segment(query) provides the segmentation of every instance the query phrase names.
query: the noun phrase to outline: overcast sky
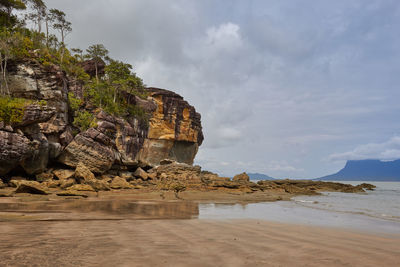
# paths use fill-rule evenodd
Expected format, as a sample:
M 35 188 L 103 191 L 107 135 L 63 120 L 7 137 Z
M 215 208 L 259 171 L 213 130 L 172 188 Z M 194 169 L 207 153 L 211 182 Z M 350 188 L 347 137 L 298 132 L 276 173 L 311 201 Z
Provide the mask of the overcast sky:
M 277 178 L 309 178 L 318 177 L 338 171 L 348 159 L 374 158 L 388 160 L 400 158 L 400 33 L 400 1 L 396 0 L 285 0 L 118 0 L 47 0 L 47 6 L 64 10 L 73 26 L 73 31 L 67 38 L 70 47 L 87 48 L 90 44 L 103 43 L 110 51 L 112 57 L 131 63 L 147 85 L 169 89 L 180 94 L 201 113 L 205 140 L 198 153 L 196 163 L 211 171 L 224 175 L 232 175 L 243 171 L 264 173 Z

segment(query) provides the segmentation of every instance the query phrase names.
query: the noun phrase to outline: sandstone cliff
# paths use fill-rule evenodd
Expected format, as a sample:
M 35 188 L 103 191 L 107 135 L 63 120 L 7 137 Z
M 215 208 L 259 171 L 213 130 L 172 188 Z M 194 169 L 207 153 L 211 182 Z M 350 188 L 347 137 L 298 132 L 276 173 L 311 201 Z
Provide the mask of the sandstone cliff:
M 11 64 L 9 68 L 8 82 L 12 96 L 32 100 L 42 101 L 41 103 L 33 102 L 25 107 L 22 121 L 11 125 L 6 125 L 0 121 L 0 175 L 5 175 L 13 171 L 24 172 L 29 175 L 41 174 L 54 165 L 75 168 L 82 163 L 95 173 L 100 174 L 110 170 L 134 170 L 138 167 L 153 167 L 159 164 L 161 160 L 167 159 L 188 164 L 192 164 L 197 151 L 203 140 L 200 114 L 180 96 L 168 90 L 147 87 L 148 95 L 147 99 L 142 99 L 136 96 L 125 93 L 131 105 L 139 106 L 149 114 L 149 121 L 134 117 L 119 117 L 108 114 L 101 109 L 89 110 L 95 115 L 97 126 L 78 133 L 72 124 L 73 119 L 71 109 L 68 100 L 68 92 L 74 91 L 77 96 L 82 96 L 84 92 L 76 92 L 82 89 L 62 71 L 57 66 L 45 67 L 33 61 L 27 61 Z

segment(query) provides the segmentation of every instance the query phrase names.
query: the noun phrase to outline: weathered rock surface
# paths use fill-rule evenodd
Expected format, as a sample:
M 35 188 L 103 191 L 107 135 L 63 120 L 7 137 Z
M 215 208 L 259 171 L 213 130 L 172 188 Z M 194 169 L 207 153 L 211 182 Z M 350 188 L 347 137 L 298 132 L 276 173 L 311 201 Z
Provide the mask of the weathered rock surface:
M 88 196 L 87 194 L 77 191 L 71 190 L 66 190 L 64 191 L 58 192 L 57 195 L 60 196 L 77 196 L 85 198 L 89 197 Z
M 82 63 L 82 66 L 86 73 L 88 73 L 91 77 L 95 77 L 96 75 L 96 61 L 92 59 L 88 60 L 87 60 Z M 105 64 L 102 60 L 97 62 L 97 75 L 100 76 L 104 75 L 105 71 Z
M 93 191 L 91 192 L 95 191 L 90 185 L 84 184 L 76 184 L 71 186 L 65 189 L 68 191 Z
M 88 168 L 81 162 L 77 164 L 77 166 L 74 175 L 77 180 L 81 182 L 85 182 L 96 179 L 95 178 L 95 175 L 91 172 L 89 168 Z
M 36 194 L 47 195 L 48 193 L 45 187 L 39 183 L 35 181 L 19 181 L 17 189 L 16 188 L 15 193 L 25 193 Z
M 197 151 L 203 140 L 200 116 L 193 106 L 189 105 L 182 97 L 171 91 L 155 88 L 146 89 L 148 96 L 146 100 L 123 91 L 127 103 L 141 108 L 149 114 L 149 120 L 133 117 L 122 118 L 110 115 L 101 110 L 88 110 L 96 115 L 97 127 L 89 129 L 74 136 L 76 129 L 72 124 L 73 119 L 68 99 L 68 92 L 74 92 L 76 96 L 83 96 L 83 88 L 74 78 L 70 78 L 57 66 L 43 66 L 35 61 L 11 62 L 8 68 L 8 82 L 12 97 L 26 98 L 32 102 L 25 107 L 22 121 L 12 127 L 1 122 L 0 129 L 0 175 L 6 174 L 21 165 L 27 174 L 34 175 L 42 173 L 57 161 L 75 169 L 81 162 L 92 172 L 96 174 L 104 173 L 113 167 L 123 170 L 149 166 L 153 167 L 159 165 L 161 160 L 168 159 L 183 163 L 192 164 Z M 94 75 L 94 61 L 87 61 L 82 65 L 89 75 Z M 101 75 L 104 71 L 104 65 L 100 64 L 97 71 Z
M 72 167 L 76 167 L 79 163 L 83 163 L 87 168 L 93 172 L 98 173 L 103 173 L 110 169 L 115 159 L 115 154 L 113 150 L 110 146 L 110 142 L 109 138 L 95 129 L 92 128 L 87 131 L 77 135 L 71 143 L 66 147 L 61 155 L 58 160 L 62 163 Z
M 95 191 L 107 191 L 111 190 L 109 183 L 105 180 L 99 180 L 96 179 L 92 180 L 85 182 L 92 187 Z
M 134 187 L 128 182 L 124 179 L 120 177 L 116 176 L 112 181 L 110 187 L 113 189 L 130 189 Z
M 28 138 L 19 134 L 0 130 L 0 175 L 6 174 L 10 171 L 16 167 L 24 160 L 30 157 L 34 150 L 34 146 Z
M 74 176 L 75 172 L 74 170 L 66 169 L 56 169 L 58 170 L 54 170 L 53 173 L 59 180 L 65 180 L 70 178 Z
M 159 165 L 160 161 L 164 159 L 171 159 L 178 162 L 192 164 L 197 151 L 203 140 L 203 135 L 201 125 L 201 115 L 195 111 L 194 107 L 190 106 L 182 97 L 173 92 L 167 90 L 156 88 L 147 88 L 151 93 L 151 97 L 157 105 L 156 109 L 153 113 L 149 124 L 148 138 L 144 140 L 143 148 L 140 152 L 139 159 L 151 165 Z
M 140 168 L 137 168 L 135 172 L 133 174 L 134 176 L 139 178 L 143 180 L 147 180 L 149 177 L 149 176 L 143 169 L 139 167 Z
M 239 174 L 234 176 L 232 180 L 236 182 L 249 182 L 250 180 L 249 176 L 244 172 L 244 173 Z

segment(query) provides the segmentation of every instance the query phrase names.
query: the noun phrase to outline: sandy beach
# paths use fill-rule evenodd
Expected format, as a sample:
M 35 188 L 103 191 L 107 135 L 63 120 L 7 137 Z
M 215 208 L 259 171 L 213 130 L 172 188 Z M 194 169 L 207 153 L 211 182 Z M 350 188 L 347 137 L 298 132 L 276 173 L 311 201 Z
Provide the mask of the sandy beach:
M 337 229 L 275 223 L 259 220 L 171 220 L 84 220 L 36 221 L 32 222 L 14 221 L 0 223 L 0 248 L 1 266 L 400 266 L 400 236 L 396 235 L 366 233 Z

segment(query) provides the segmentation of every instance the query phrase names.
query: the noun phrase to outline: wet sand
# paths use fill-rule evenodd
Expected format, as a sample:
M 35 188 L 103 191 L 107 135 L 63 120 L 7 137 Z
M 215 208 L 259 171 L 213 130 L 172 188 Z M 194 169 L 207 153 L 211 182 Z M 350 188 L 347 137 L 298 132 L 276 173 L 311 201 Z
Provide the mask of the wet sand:
M 249 219 L 243 220 L 208 220 L 198 219 L 199 207 L 197 202 L 177 200 L 139 200 L 129 195 L 116 198 L 111 197 L 80 199 L 37 197 L 28 196 L 24 197 L 2 198 L 0 202 L 0 266 L 400 266 L 400 235 L 366 232 L 358 232 L 351 230 L 269 222 L 264 220 Z M 233 201 L 225 195 L 224 202 Z
M 25 222 L 21 221 L 0 222 L 0 266 L 400 266 L 400 236 L 381 235 L 336 229 L 274 223 L 260 220 L 240 220 L 218 221 L 193 219 L 189 220 L 112 220 L 36 221 Z

